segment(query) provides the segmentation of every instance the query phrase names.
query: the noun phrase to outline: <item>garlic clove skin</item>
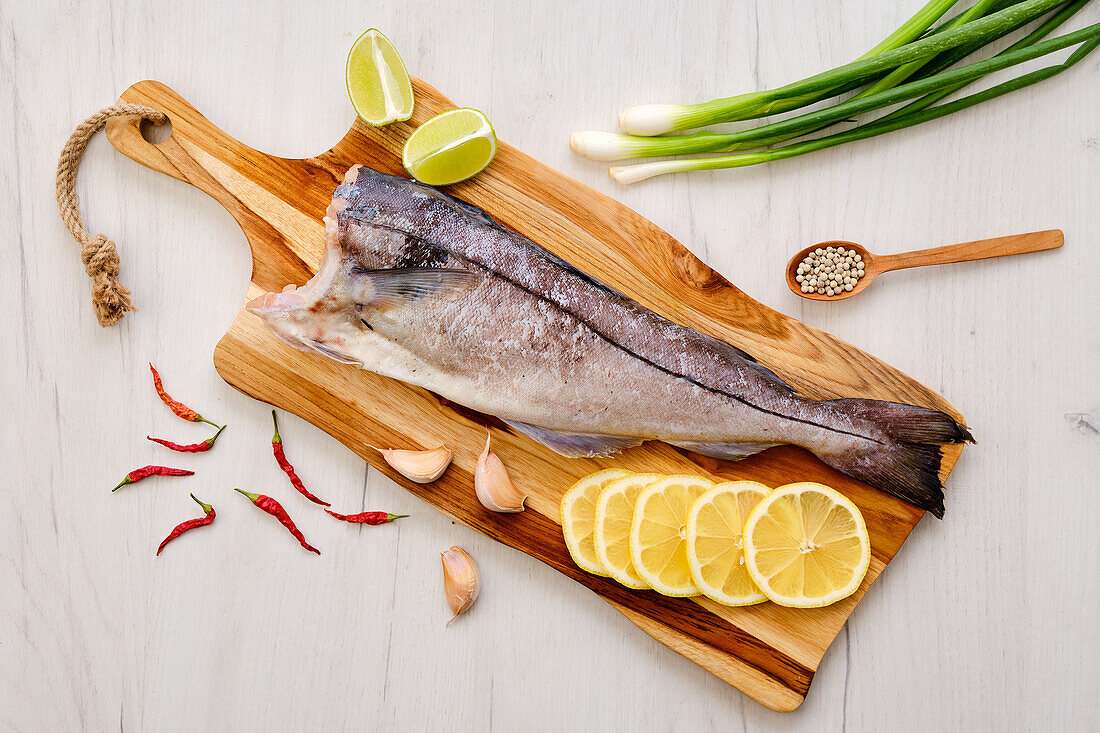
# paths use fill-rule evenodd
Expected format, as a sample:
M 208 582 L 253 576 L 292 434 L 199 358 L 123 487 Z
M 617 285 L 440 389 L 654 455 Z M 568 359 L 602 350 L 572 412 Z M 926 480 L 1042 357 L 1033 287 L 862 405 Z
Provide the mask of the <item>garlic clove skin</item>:
M 449 623 L 470 608 L 479 595 L 480 585 L 480 575 L 477 565 L 469 554 L 457 545 L 441 553 L 444 578 L 444 588 L 447 601 L 453 613 Z
M 453 458 L 453 452 L 442 445 L 437 448 L 428 450 L 382 449 L 369 446 L 380 453 L 385 461 L 395 470 L 410 480 L 419 483 L 430 483 L 438 479 L 448 468 Z
M 482 505 L 493 512 L 511 513 L 524 511 L 524 501 L 528 496 L 515 488 L 501 460 L 490 450 L 491 434 L 489 432 L 484 450 L 477 462 L 474 474 L 474 483 L 477 496 Z

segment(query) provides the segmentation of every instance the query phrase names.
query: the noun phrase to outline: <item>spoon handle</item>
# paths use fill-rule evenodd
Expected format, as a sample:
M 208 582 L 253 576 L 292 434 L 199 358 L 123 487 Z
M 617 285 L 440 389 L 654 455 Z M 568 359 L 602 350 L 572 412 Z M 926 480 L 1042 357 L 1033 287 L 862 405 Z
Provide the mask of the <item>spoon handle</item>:
M 1037 232 L 993 238 L 891 255 L 876 256 L 875 263 L 880 272 L 930 265 L 938 265 L 1034 252 L 1058 248 L 1064 244 L 1063 232 L 1057 228 Z

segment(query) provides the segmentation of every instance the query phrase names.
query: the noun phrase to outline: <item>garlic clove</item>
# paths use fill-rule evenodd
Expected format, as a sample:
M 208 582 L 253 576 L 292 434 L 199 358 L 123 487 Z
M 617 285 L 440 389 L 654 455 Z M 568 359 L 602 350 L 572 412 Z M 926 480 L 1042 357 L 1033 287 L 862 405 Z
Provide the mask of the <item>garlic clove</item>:
M 495 512 L 522 512 L 527 495 L 519 491 L 512 483 L 505 467 L 497 455 L 490 451 L 491 434 L 489 432 L 484 450 L 477 462 L 474 475 L 475 491 L 480 502 L 488 509 Z
M 447 601 L 453 613 L 449 623 L 470 608 L 479 595 L 480 585 L 480 576 L 478 568 L 471 556 L 459 547 L 454 546 L 441 553 L 444 578 L 444 588 Z
M 380 449 L 373 446 L 368 446 L 380 453 L 385 461 L 395 470 L 407 478 L 417 483 L 429 483 L 439 478 L 446 470 L 453 458 L 453 452 L 441 445 L 437 448 L 428 450 Z

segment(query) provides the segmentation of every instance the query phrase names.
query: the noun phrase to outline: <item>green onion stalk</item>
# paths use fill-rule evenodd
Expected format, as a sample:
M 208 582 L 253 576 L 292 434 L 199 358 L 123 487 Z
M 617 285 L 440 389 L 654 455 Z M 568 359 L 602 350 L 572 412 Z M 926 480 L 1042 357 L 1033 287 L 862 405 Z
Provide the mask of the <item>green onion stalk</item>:
M 937 73 L 942 71 L 986 44 L 1012 32 L 1032 19 L 1025 18 L 1001 32 L 997 37 L 958 47 L 932 58 L 907 64 L 880 78 L 862 90 L 855 98 L 863 98 L 899 85 L 912 76 L 919 78 L 933 74 L 921 71 L 926 65 Z M 1021 0 L 981 0 L 971 8 L 929 32 L 930 34 L 939 33 L 1014 4 Z M 829 122 L 757 140 L 731 144 L 715 149 L 722 152 L 769 146 L 819 131 L 835 123 Z M 861 86 L 862 81 L 843 87 L 844 93 Z M 950 63 L 940 64 L 941 59 L 951 58 Z M 646 138 L 652 144 L 653 138 Z
M 768 146 L 820 130 L 831 125 L 831 121 L 807 127 L 801 130 L 761 137 L 749 135 L 741 140 L 738 135 L 720 134 L 705 130 L 685 135 L 649 136 L 628 135 L 598 131 L 585 131 L 571 134 L 569 143 L 572 151 L 591 160 L 616 161 L 625 159 L 706 152 L 723 152 Z M 959 25 L 964 17 L 970 18 L 975 15 L 972 9 L 928 33 L 937 33 Z M 890 85 L 874 84 L 875 91 L 883 91 L 904 81 L 901 74 L 891 73 Z M 838 95 L 862 86 L 860 81 L 835 90 Z M 1013 0 L 998 0 L 991 5 L 994 9 L 1013 4 Z M 955 52 L 964 51 L 967 56 L 974 50 L 974 44 L 964 47 L 956 47 Z M 868 87 L 854 97 L 858 99 L 870 96 L 872 88 Z M 1025 19 L 1003 33 L 1007 34 L 1027 22 Z M 973 7 L 990 6 L 990 2 L 980 2 Z M 929 61 L 925 60 L 907 66 L 916 67 Z M 954 53 L 951 66 L 961 55 Z M 934 60 L 953 52 L 949 50 Z M 907 73 L 915 73 L 918 68 L 913 69 Z M 947 67 L 938 67 L 938 72 Z M 895 72 L 907 67 L 899 67 Z
M 815 124 L 811 116 L 810 123 L 800 129 L 785 127 L 786 132 L 762 136 L 746 131 L 746 135 L 732 134 L 724 135 L 708 131 L 701 131 L 689 134 L 653 137 L 633 136 L 597 131 L 574 133 L 570 139 L 570 145 L 574 152 L 594 160 L 613 161 L 634 158 L 706 152 L 724 152 L 769 146 L 818 131 L 835 123 L 837 119 Z M 1035 18 L 1021 17 L 995 37 L 956 47 L 929 59 L 899 68 L 919 80 L 937 75 L 990 42 L 1013 32 Z M 1089 2 L 1089 0 L 1070 2 L 1040 27 L 1045 30 L 1038 36 L 1034 34 L 1012 46 L 1008 50 L 1027 45 L 1046 35 Z M 974 7 L 929 33 L 937 33 L 957 26 L 962 19 L 976 15 L 975 9 L 989 4 L 979 2 Z M 873 89 L 868 88 L 852 99 L 863 99 L 880 93 L 876 84 Z M 999 0 L 986 9 L 996 11 L 1008 4 L 1012 4 L 1012 0 Z M 928 106 L 952 93 L 955 88 L 950 88 L 922 106 Z M 891 74 L 893 85 L 902 81 L 901 74 Z M 891 97 L 879 96 L 875 100 L 887 100 Z M 880 107 L 890 102 L 880 101 Z M 847 114 L 853 114 L 849 106 Z M 923 68 L 914 68 L 924 64 Z
M 817 129 L 852 116 L 946 89 L 951 89 L 971 82 L 986 75 L 1081 42 L 1067 39 L 1071 34 L 1048 41 L 1015 49 L 987 59 L 911 82 L 865 97 L 857 97 L 833 106 L 799 115 L 774 123 L 732 133 L 701 132 L 690 135 L 672 136 L 654 139 L 642 138 L 638 141 L 647 156 L 687 154 L 722 150 L 737 146 L 750 146 L 755 147 L 802 134 L 808 130 Z
M 884 77 L 873 82 L 857 96 L 868 96 L 898 85 L 912 76 L 932 60 L 927 58 L 908 63 L 898 67 Z M 946 31 L 964 25 L 987 15 L 999 0 L 979 0 L 974 5 L 948 22 L 942 30 Z
M 679 152 L 675 147 L 676 143 L 688 141 L 689 147 L 698 144 L 691 152 L 729 151 L 775 144 L 823 129 L 825 124 L 796 133 L 788 133 L 749 143 L 724 143 L 708 140 L 714 133 L 703 131 L 686 136 L 649 137 L 624 135 L 599 131 L 575 132 L 570 138 L 570 145 L 574 152 L 594 160 L 610 161 L 642 157 L 655 157 Z M 934 34 L 950 29 L 988 13 L 997 11 L 1020 0 L 981 0 L 970 9 L 928 32 Z M 899 39 L 909 39 L 916 27 L 923 27 L 927 24 L 922 16 L 934 4 L 930 4 L 897 31 L 861 58 L 866 58 L 897 47 Z M 900 67 L 889 74 L 889 83 L 885 75 L 856 96 L 861 97 L 895 86 L 917 71 L 928 59 Z M 853 90 L 863 85 L 863 80 L 830 90 L 827 96 L 836 96 Z M 824 97 L 819 93 L 813 100 L 805 99 L 805 105 Z M 1005 32 L 1006 34 L 1019 27 L 1022 22 Z M 919 26 L 913 26 L 918 17 L 922 20 Z M 965 50 L 967 56 L 974 47 L 968 46 Z M 800 102 L 790 108 L 805 106 Z M 908 31 L 903 34 L 899 32 L 903 29 Z
M 627 134 L 649 136 L 709 125 L 757 117 L 791 109 L 792 100 L 801 100 L 803 104 L 808 104 L 845 85 L 870 78 L 912 62 L 928 59 L 952 48 L 979 41 L 987 42 L 1021 20 L 1034 18 L 1061 4 L 1065 0 L 1024 0 L 995 13 L 934 34 L 930 34 L 896 48 L 852 62 L 779 88 L 735 96 L 692 105 L 644 105 L 624 110 L 619 118 L 620 128 Z
M 1064 62 L 1025 74 L 964 98 L 936 106 L 922 106 L 923 98 L 898 112 L 847 131 L 767 150 L 706 158 L 681 159 L 610 168 L 610 175 L 621 183 L 631 183 L 668 173 L 696 170 L 710 170 L 743 167 L 785 159 L 846 143 L 877 136 L 940 118 L 1050 78 L 1072 67 L 1100 45 L 1100 22 L 1068 34 L 1028 47 L 1007 50 L 998 57 L 1019 58 L 1020 52 L 1029 51 L 1028 59 L 1073 45 L 1082 44 Z M 932 95 L 947 94 L 966 84 L 962 83 L 952 89 L 942 90 Z
M 841 96 L 873 82 L 880 80 L 888 74 L 882 72 L 867 79 L 859 79 L 823 92 L 803 97 L 795 97 L 785 101 L 782 109 L 773 109 L 766 114 L 773 114 L 805 106 L 829 97 Z M 981 12 L 969 10 L 925 31 L 924 35 L 937 34 L 975 18 L 996 12 L 1023 0 L 980 0 L 979 5 L 985 9 Z M 912 32 L 904 34 L 898 33 L 922 16 L 935 3 L 931 3 L 898 30 L 870 51 L 855 60 L 864 59 L 898 47 L 921 36 Z M 893 86 L 905 80 L 895 75 L 888 85 Z M 765 115 L 755 115 L 745 119 L 754 119 Z M 921 21 L 920 26 L 926 25 L 927 21 Z M 965 21 L 961 16 L 966 15 Z
M 998 55 L 1002 55 L 1018 49 L 1033 45 L 1054 31 L 1087 5 L 1092 0 L 1077 0 L 1069 2 L 1026 36 L 1012 44 Z M 913 101 L 876 121 L 881 122 L 924 109 L 929 107 L 966 86 L 966 83 L 946 88 Z M 937 74 L 953 65 L 967 55 L 976 51 L 976 46 L 958 48 L 939 57 L 924 70 L 930 75 Z
M 959 0 L 930 0 L 924 7 L 881 42 L 855 60 L 859 61 L 876 56 L 904 45 L 918 39 L 936 21 L 942 17 Z M 743 119 L 754 118 L 783 112 L 802 107 L 832 96 L 842 94 L 859 86 L 858 82 L 790 98 L 761 107 L 760 111 Z
M 897 86 L 918 73 L 938 57 L 916 61 L 898 67 L 888 74 L 874 81 L 857 94 L 855 98 L 864 98 Z M 1013 4 L 1019 0 L 979 0 L 976 4 L 928 33 L 933 34 L 949 30 Z M 769 146 L 819 131 L 835 123 L 830 122 L 801 130 L 787 133 L 749 143 L 734 144 L 719 149 L 726 152 L 743 148 Z M 958 47 L 953 50 L 965 49 L 968 56 L 974 44 L 966 47 Z M 1015 25 L 1001 34 L 1005 35 L 1020 26 Z M 848 85 L 853 89 L 859 87 L 860 83 Z M 834 92 L 829 96 L 837 96 Z
M 801 154 L 862 138 L 858 137 L 852 138 L 848 134 L 867 130 L 872 124 L 887 123 L 904 116 L 911 116 L 909 126 L 941 117 L 943 113 L 924 119 L 913 119 L 911 115 L 927 108 L 965 87 L 971 82 L 963 82 L 923 96 L 883 117 L 837 136 L 829 136 L 829 144 L 818 145 L 819 140 L 807 141 L 814 144 L 807 149 L 801 146 L 793 146 L 775 157 L 776 160 Z M 998 56 L 1003 56 L 1016 50 L 1034 45 L 1058 28 L 1089 3 L 1092 0 L 1076 0 L 1064 6 L 1026 36 L 1002 51 Z M 979 48 L 981 43 L 966 47 L 960 47 L 941 55 L 923 71 L 930 76 L 939 74 Z M 631 181 L 645 169 L 638 170 L 639 166 L 617 168 L 612 174 L 625 181 Z M 771 144 L 793 136 L 779 136 L 741 145 L 734 145 L 724 150 Z M 755 160 L 752 155 L 736 158 L 739 163 L 729 167 L 740 167 L 769 161 L 765 159 Z M 1027 84 L 1001 91 L 997 96 L 1042 80 L 1055 74 L 1037 75 Z M 973 101 L 952 110 L 957 111 L 978 103 Z M 1068 66 L 1052 67 L 1056 73 L 1065 70 Z M 868 137 L 879 135 L 885 131 L 878 131 Z M 1008 32 L 1026 23 L 1022 22 Z M 735 156 L 727 156 L 731 161 Z

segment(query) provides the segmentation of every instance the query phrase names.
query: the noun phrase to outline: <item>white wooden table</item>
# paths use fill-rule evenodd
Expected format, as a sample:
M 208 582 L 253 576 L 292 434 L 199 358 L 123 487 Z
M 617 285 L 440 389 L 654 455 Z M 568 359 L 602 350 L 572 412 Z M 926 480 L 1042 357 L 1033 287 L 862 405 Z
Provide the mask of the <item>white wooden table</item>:
M 329 730 L 341 728 L 428 730 L 1096 730 L 1100 724 L 1100 613 L 1100 297 L 1094 273 L 1100 268 L 1100 55 L 1042 85 L 927 126 L 768 167 L 675 177 L 623 188 L 565 146 L 570 130 L 612 127 L 618 109 L 636 102 L 697 100 L 787 82 L 854 57 L 879 40 L 919 4 L 867 0 L 679 3 L 398 3 L 213 3 L 5 3 L 0 11 L 1 130 L 0 303 L 3 325 L 0 521 L 0 730 Z M 370 25 L 386 31 L 412 70 L 459 103 L 485 109 L 503 139 L 644 213 L 757 299 L 856 343 L 942 392 L 964 412 L 978 439 L 950 478 L 947 520 L 924 520 L 829 651 L 802 710 L 785 716 L 770 712 L 648 638 L 598 598 L 545 566 L 452 523 L 370 469 L 322 432 L 289 415 L 281 422 L 288 452 L 308 484 L 346 509 L 375 508 L 414 515 L 392 526 L 353 528 L 301 510 L 270 457 L 268 409 L 225 386 L 211 366 L 211 352 L 244 297 L 250 263 L 243 236 L 224 209 L 201 193 L 124 159 L 100 135 L 86 157 L 79 186 L 88 225 L 120 242 L 124 277 L 141 309 L 112 330 L 97 327 L 76 246 L 59 221 L 53 196 L 55 158 L 71 127 L 143 77 L 167 82 L 228 133 L 266 152 L 299 157 L 329 148 L 351 122 L 342 69 L 352 39 Z M 842 237 L 883 253 L 1050 227 L 1065 229 L 1066 248 L 1040 255 L 891 274 L 858 299 L 830 305 L 804 302 L 787 292 L 781 268 L 806 243 Z M 143 439 L 147 433 L 191 443 L 207 431 L 176 420 L 153 395 L 145 362 L 159 366 L 172 393 L 231 426 L 210 455 L 175 457 Z M 483 568 L 483 595 L 469 615 L 446 628 L 438 552 L 455 543 L 468 548 Z M 271 489 L 287 500 L 323 557 L 306 553 L 230 488 Z M 153 556 L 157 543 L 178 522 L 197 513 L 184 488 L 216 505 L 220 522 Z M 195 467 L 199 475 L 183 484 L 153 481 L 110 494 L 126 470 L 155 461 Z M 1082 12 L 1069 28 L 1100 21 L 1100 4 Z

